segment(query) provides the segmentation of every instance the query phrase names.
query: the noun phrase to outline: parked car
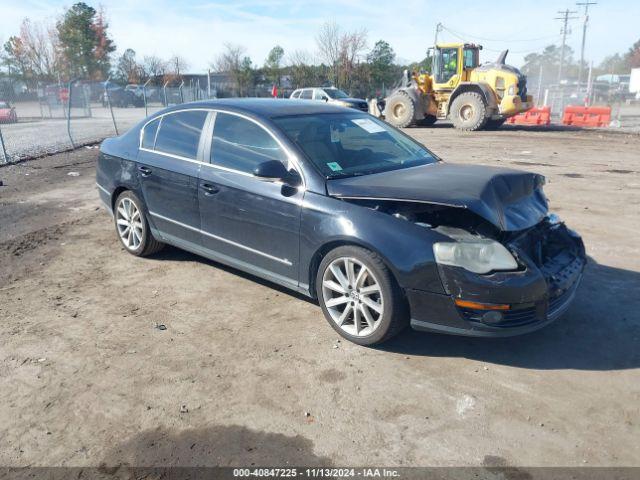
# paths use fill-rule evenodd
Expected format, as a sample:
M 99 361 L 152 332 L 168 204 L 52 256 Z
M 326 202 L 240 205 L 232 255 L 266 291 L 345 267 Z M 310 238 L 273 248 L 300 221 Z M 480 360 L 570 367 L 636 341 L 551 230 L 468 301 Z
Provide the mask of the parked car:
M 144 102 L 143 98 L 132 91 L 118 86 L 111 85 L 108 88 L 109 99 L 107 98 L 107 91 L 103 91 L 102 103 L 104 107 L 108 106 L 108 102 L 110 98 L 111 107 L 127 108 L 126 107 L 144 107 Z
M 414 329 L 475 336 L 505 336 L 533 331 L 555 320 L 569 307 L 581 279 L 586 260 L 582 239 L 548 211 L 541 175 L 510 169 L 447 163 L 407 135 L 368 114 L 322 102 L 263 99 L 228 99 L 179 105 L 154 114 L 122 136 L 103 141 L 97 167 L 97 183 L 101 200 L 113 215 L 116 234 L 127 252 L 137 256 L 152 255 L 167 243 L 236 268 L 317 299 L 328 322 L 340 335 L 358 344 L 370 345 L 385 341 L 410 324 Z
M 0 101 L 0 123 L 18 123 L 18 117 L 15 108 L 10 105 L 9 102 L 4 101 Z
M 368 105 L 365 99 L 351 98 L 343 91 L 334 87 L 316 87 L 314 88 L 308 88 L 298 89 L 293 92 L 289 98 L 294 99 L 311 100 L 322 101 L 341 106 L 357 109 L 368 113 Z

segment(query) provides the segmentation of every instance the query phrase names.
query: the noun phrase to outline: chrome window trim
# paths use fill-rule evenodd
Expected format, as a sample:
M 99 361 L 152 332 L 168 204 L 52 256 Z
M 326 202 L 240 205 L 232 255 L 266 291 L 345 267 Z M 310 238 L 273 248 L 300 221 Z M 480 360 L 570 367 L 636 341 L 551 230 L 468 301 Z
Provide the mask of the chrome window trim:
M 221 166 L 210 162 L 210 159 L 204 160 L 193 159 L 153 149 L 143 148 L 142 145 L 144 130 L 148 124 L 160 118 L 160 120 L 154 141 L 154 148 L 161 126 L 163 117 L 172 114 L 188 111 L 206 111 L 210 113 L 222 113 L 234 115 L 241 117 L 254 123 L 267 132 L 276 142 L 286 155 L 287 159 L 298 173 L 302 181 L 302 186 L 297 188 L 305 192 L 306 188 L 306 180 L 301 167 L 298 157 L 279 140 L 269 128 L 259 121 L 244 114 L 223 108 L 211 107 L 199 107 L 195 108 L 189 108 L 163 113 L 149 120 L 141 127 L 139 137 L 139 150 L 181 160 L 215 168 L 227 172 L 239 174 L 244 176 L 256 178 L 255 175 L 239 170 Z M 204 133 L 208 119 L 206 119 L 203 128 Z M 213 118 L 213 130 L 215 130 L 215 118 Z M 209 153 L 211 156 L 211 151 L 209 148 Z
M 210 233 L 192 226 L 183 223 L 151 211 L 148 211 L 150 215 L 185 228 L 199 233 L 226 243 L 243 249 L 289 266 L 292 266 L 292 262 L 287 259 L 284 259 L 276 257 L 261 251 L 233 241 Z

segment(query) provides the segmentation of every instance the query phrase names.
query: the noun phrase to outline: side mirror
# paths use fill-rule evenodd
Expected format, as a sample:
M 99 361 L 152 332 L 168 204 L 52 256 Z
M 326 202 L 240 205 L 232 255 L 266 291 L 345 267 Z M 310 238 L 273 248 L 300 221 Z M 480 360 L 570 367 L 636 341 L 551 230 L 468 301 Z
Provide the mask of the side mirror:
M 263 181 L 273 182 L 280 181 L 286 181 L 291 176 L 282 162 L 275 160 L 269 160 L 256 166 L 253 173 L 259 179 Z

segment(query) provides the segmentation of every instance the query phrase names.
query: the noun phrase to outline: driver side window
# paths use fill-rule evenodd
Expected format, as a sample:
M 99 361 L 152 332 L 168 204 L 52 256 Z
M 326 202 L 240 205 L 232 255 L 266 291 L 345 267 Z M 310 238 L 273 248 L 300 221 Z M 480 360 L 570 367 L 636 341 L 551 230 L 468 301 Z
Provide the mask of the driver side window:
M 278 160 L 287 166 L 287 157 L 285 153 L 271 135 L 263 128 L 255 123 L 240 116 L 218 112 L 215 117 L 210 160 L 212 164 L 246 173 L 252 174 L 258 164 L 271 160 Z

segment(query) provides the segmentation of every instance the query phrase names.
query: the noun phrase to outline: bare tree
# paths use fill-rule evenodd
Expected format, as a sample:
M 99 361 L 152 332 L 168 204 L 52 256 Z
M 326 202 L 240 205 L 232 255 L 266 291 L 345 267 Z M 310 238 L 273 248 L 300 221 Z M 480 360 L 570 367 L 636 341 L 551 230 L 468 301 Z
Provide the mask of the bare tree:
M 179 79 L 183 73 L 189 68 L 189 64 L 182 56 L 178 55 L 174 55 L 169 59 L 168 64 L 168 69 L 170 73 L 174 75 Z
M 35 84 L 40 80 L 50 80 L 54 77 L 57 63 L 56 50 L 57 37 L 54 30 L 41 23 L 35 23 L 25 17 L 20 27 L 19 35 L 10 37 L 8 42 L 4 43 L 4 63 L 16 73 L 22 76 L 23 80 Z
M 319 56 L 332 70 L 332 75 L 334 83 L 338 84 L 339 70 L 339 64 L 341 53 L 341 41 L 342 33 L 341 29 L 335 21 L 328 21 L 322 25 L 319 32 L 316 37 L 316 42 L 319 52 Z
M 350 87 L 352 83 L 352 76 L 357 66 L 367 47 L 367 31 L 363 29 L 362 30 L 346 33 L 341 36 L 339 83 L 343 86 Z
M 287 59 L 292 83 L 295 88 L 299 88 L 312 85 L 316 79 L 315 74 L 314 59 L 307 51 L 297 50 L 288 55 Z
M 23 22 L 20 29 L 20 35 L 25 49 L 35 74 L 40 77 L 53 78 L 56 60 L 55 42 L 57 38 L 55 35 L 50 33 L 54 30 L 40 23 L 35 23 L 27 18 Z
M 164 75 L 167 69 L 166 62 L 156 56 L 152 55 L 150 56 L 144 56 L 143 59 L 142 66 L 143 76 L 147 79 L 156 79 Z
M 358 61 L 364 54 L 367 44 L 367 31 L 364 29 L 351 32 L 344 32 L 337 23 L 332 21 L 324 23 L 315 39 L 319 50 L 319 54 L 323 61 L 325 61 L 332 70 L 332 79 L 335 85 L 348 87 L 351 83 L 351 76 Z
M 244 46 L 230 43 L 225 43 L 224 46 L 225 50 L 219 55 L 216 58 L 211 65 L 214 71 L 221 73 L 227 73 L 230 75 L 234 88 L 234 94 L 238 95 L 241 89 L 244 85 L 243 64 L 244 59 L 249 57 L 245 57 L 246 49 Z

